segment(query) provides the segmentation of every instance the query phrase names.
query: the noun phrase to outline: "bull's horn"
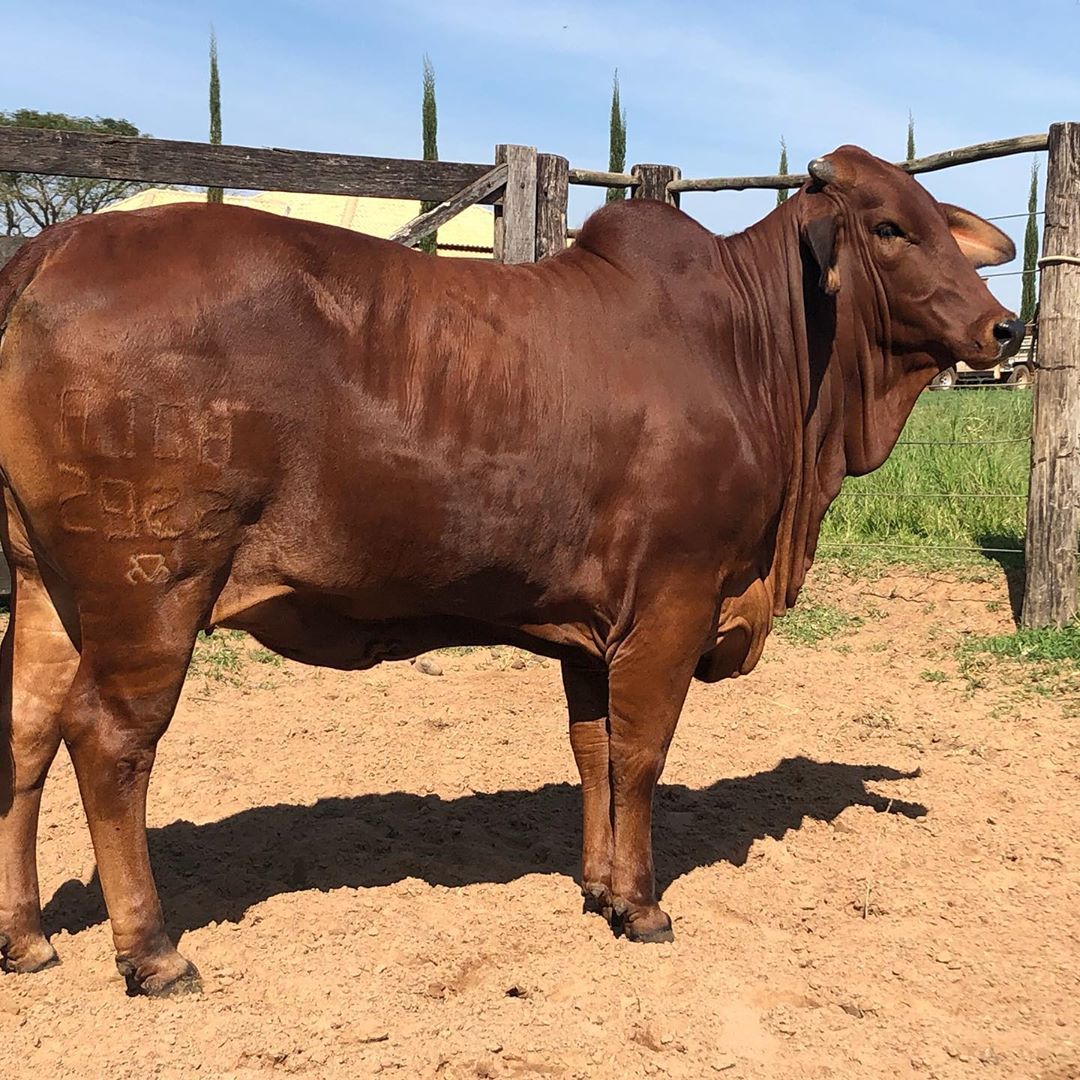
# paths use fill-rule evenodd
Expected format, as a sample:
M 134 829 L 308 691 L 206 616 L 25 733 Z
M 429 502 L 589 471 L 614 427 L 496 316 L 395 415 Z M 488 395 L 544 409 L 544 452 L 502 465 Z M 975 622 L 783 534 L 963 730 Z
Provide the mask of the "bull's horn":
M 819 157 L 810 161 L 808 165 L 808 171 L 811 177 L 820 183 L 824 184 L 835 182 L 836 178 L 835 170 L 832 164 L 823 157 Z

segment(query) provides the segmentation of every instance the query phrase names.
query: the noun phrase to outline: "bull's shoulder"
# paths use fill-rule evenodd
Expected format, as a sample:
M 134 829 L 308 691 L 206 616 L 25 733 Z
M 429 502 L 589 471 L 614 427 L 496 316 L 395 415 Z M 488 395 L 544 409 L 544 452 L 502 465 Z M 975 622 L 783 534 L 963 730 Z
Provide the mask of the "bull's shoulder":
M 650 200 L 625 200 L 609 204 L 592 214 L 585 222 L 577 238 L 576 246 L 591 252 L 610 262 L 628 266 L 652 266 L 661 271 L 679 273 L 714 268 L 717 264 L 717 242 L 715 236 L 692 218 L 673 206 Z

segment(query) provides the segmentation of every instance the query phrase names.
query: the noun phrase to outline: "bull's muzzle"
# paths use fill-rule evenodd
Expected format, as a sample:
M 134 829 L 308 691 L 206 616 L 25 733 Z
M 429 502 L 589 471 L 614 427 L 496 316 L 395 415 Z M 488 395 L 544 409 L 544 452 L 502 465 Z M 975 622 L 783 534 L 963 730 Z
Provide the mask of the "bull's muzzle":
M 1011 357 L 1019 351 L 1025 334 L 1025 323 L 1021 320 L 1015 318 L 1000 321 L 994 325 L 993 335 L 999 346 L 997 357 L 998 362 Z

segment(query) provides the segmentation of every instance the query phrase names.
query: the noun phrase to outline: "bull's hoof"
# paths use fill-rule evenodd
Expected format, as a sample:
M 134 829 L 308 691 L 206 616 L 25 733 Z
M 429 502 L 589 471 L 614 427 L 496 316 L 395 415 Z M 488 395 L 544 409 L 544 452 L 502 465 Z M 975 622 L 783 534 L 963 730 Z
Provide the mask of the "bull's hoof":
M 583 901 L 583 914 L 599 914 L 610 924 L 613 918 L 613 904 L 609 888 L 604 884 L 595 883 L 582 885 Z
M 15 942 L 5 935 L 0 934 L 0 970 L 7 973 L 28 974 L 42 971 L 59 963 L 59 958 L 51 943 L 40 934 L 34 936 L 21 943 Z
M 624 926 L 624 933 L 628 940 L 637 943 L 644 943 L 649 944 L 673 942 L 675 937 L 670 923 L 665 927 L 649 930 L 637 930 L 632 926 Z
M 672 924 L 668 915 L 657 906 L 635 909 L 624 902 L 615 901 L 613 928 L 618 936 L 625 936 L 628 941 L 651 944 L 672 942 L 674 938 Z
M 140 964 L 129 958 L 118 956 L 116 960 L 118 970 L 125 979 L 127 994 L 131 996 L 146 996 L 159 998 L 183 996 L 203 992 L 200 974 L 193 964 L 183 959 L 177 952 L 168 957 L 160 958 Z

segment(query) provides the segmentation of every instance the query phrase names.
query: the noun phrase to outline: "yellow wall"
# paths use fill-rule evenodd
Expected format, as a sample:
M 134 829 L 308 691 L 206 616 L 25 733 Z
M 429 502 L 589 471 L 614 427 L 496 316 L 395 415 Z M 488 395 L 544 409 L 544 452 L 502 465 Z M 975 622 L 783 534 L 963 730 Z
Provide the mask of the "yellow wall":
M 376 236 L 387 237 L 420 212 L 420 204 L 412 200 L 364 198 L 352 196 L 282 192 L 262 192 L 252 196 L 226 194 L 225 203 L 246 206 L 272 213 L 335 225 Z M 494 215 L 491 207 L 471 206 L 438 230 L 438 239 L 441 244 L 457 244 L 490 249 L 493 245 Z M 106 207 L 102 211 L 130 210 L 182 202 L 205 202 L 205 193 L 170 189 L 148 189 Z M 439 252 L 443 254 L 468 257 L 491 258 L 489 253 Z

